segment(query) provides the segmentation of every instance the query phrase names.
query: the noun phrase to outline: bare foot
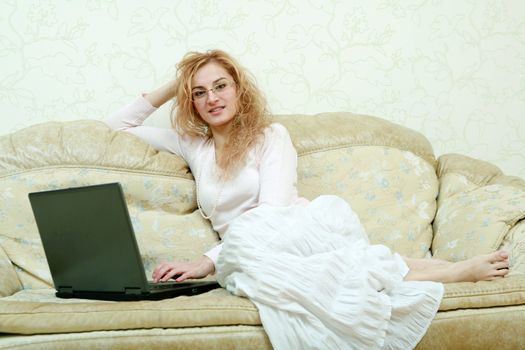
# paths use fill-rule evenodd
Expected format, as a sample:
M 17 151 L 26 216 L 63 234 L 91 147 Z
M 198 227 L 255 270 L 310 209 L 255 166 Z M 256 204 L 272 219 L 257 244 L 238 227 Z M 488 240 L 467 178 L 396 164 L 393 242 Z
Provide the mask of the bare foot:
M 502 278 L 509 273 L 509 269 L 508 254 L 503 251 L 497 251 L 490 254 L 477 256 L 466 260 L 454 263 L 444 262 L 437 262 L 431 267 L 425 268 L 421 268 L 421 264 L 413 265 L 411 259 L 405 260 L 409 266 L 409 271 L 404 279 L 408 281 L 431 281 L 447 283 L 452 282 L 468 282 L 487 281 Z
M 508 254 L 503 251 L 496 251 L 496 252 L 489 254 L 477 256 L 466 260 L 454 263 L 449 267 L 450 271 L 450 282 L 468 282 L 487 281 L 501 278 L 508 274 L 509 270 Z

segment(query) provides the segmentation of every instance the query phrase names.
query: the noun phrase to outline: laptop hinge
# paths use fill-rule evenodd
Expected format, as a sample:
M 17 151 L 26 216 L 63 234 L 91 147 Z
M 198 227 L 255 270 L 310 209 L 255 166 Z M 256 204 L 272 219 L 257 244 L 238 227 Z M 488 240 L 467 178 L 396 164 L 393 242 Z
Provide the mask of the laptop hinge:
M 140 288 L 125 288 L 125 294 L 128 295 L 138 295 L 142 294 L 142 289 Z
M 73 288 L 68 286 L 67 287 L 61 286 L 57 288 L 57 291 L 60 293 L 69 294 L 73 294 Z

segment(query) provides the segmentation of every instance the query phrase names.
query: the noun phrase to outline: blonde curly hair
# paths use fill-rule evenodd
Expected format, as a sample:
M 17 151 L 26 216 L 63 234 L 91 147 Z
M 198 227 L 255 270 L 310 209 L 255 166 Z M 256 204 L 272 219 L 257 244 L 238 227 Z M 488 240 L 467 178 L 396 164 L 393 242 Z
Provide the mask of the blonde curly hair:
M 226 52 L 219 50 L 211 50 L 203 53 L 197 52 L 188 52 L 177 66 L 177 71 L 175 91 L 175 98 L 171 115 L 172 126 L 179 132 L 193 136 L 213 137 L 211 131 L 196 109 L 191 98 L 193 77 L 200 68 L 211 62 L 221 65 L 233 78 L 237 89 L 237 113 L 233 120 L 231 131 L 223 151 L 218 161 L 222 176 L 229 177 L 241 167 L 248 152 L 256 143 L 259 137 L 270 124 L 270 116 L 265 98 L 256 85 L 254 77 Z

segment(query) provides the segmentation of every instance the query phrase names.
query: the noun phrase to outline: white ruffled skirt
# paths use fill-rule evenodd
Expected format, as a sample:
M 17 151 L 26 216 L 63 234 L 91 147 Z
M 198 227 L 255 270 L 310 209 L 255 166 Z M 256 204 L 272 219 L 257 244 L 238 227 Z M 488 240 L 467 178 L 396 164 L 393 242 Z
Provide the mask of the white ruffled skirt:
M 408 282 L 403 280 L 409 269 L 400 256 L 382 245 L 370 245 L 366 233 L 357 216 L 343 199 L 333 196 L 321 196 L 304 206 L 278 207 L 263 205 L 245 213 L 235 220 L 227 231 L 217 265 L 217 278 L 220 284 L 233 294 L 249 298 L 258 308 L 262 323 L 275 349 L 413 349 L 425 333 L 437 311 L 443 294 L 443 284 L 432 282 Z

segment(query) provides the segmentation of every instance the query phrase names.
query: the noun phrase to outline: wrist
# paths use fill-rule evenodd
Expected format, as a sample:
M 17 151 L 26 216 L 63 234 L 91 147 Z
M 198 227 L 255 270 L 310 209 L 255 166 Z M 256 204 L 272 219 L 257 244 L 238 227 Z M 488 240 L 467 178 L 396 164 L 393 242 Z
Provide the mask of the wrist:
M 214 274 L 215 272 L 215 265 L 212 259 L 205 255 L 203 255 L 200 260 L 200 263 L 201 265 L 208 274 Z

